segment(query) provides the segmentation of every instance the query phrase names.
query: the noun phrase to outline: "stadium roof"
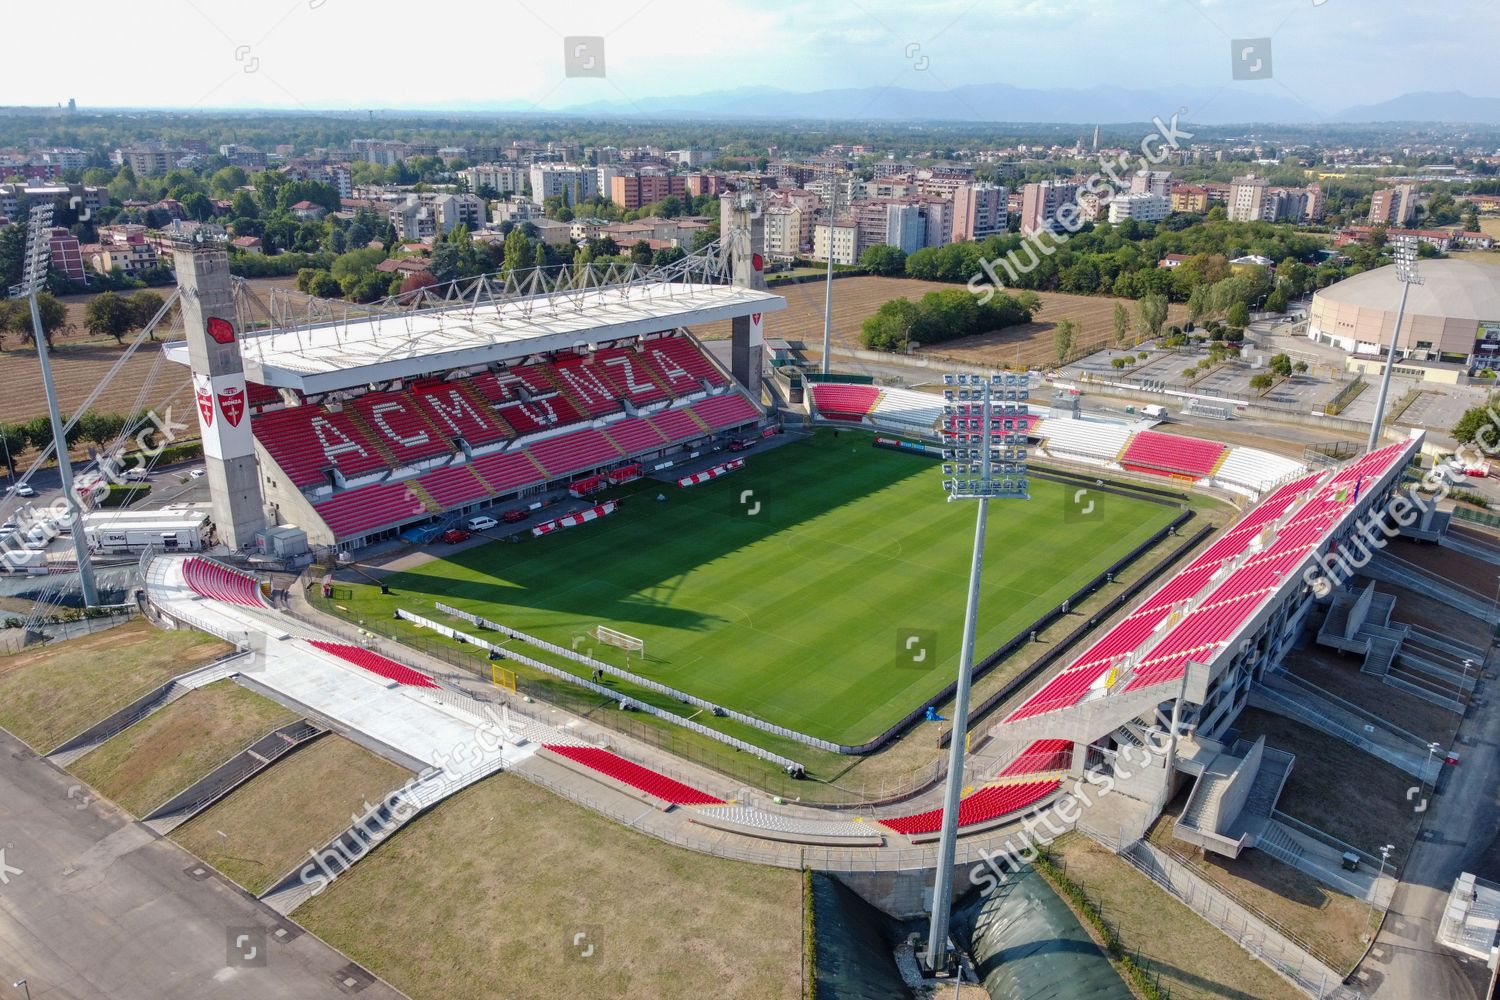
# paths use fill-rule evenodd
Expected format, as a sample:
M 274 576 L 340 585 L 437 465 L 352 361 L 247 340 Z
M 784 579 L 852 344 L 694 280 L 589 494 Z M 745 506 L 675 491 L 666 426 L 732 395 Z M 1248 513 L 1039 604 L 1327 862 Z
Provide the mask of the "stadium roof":
M 1417 269 L 1423 283 L 1411 286 L 1407 306 L 1407 314 L 1481 320 L 1500 320 L 1500 267 L 1455 259 L 1425 259 L 1418 262 Z M 1401 298 L 1396 266 L 1390 265 L 1362 273 L 1318 291 L 1317 296 L 1326 301 L 1394 312 Z
M 360 316 L 259 333 L 247 331 L 240 340 L 247 378 L 266 385 L 293 388 L 312 394 L 450 369 L 481 365 L 784 309 L 786 299 L 774 293 L 732 285 L 661 281 L 589 288 L 585 291 L 452 304 L 441 308 Z M 186 342 L 173 342 L 163 348 L 171 361 L 188 364 Z

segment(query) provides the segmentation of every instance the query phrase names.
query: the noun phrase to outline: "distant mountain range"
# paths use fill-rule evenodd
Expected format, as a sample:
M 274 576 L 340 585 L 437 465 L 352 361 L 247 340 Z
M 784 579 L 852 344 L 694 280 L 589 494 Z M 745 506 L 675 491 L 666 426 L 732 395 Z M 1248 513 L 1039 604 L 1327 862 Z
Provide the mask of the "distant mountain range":
M 1001 84 L 975 84 L 941 91 L 867 87 L 803 92 L 755 87 L 678 96 L 596 102 L 556 109 L 565 114 L 667 117 L 788 119 L 862 121 L 897 121 L 1112 124 L 1148 121 L 1183 109 L 1181 119 L 1207 125 L 1248 124 L 1334 124 L 1400 122 L 1500 125 L 1500 98 L 1475 97 L 1462 92 L 1406 94 L 1377 104 L 1356 106 L 1338 111 L 1313 107 L 1268 83 L 1241 82 L 1231 86 L 1138 90 L 1104 86 L 1081 89 L 1033 89 Z M 469 105 L 465 110 L 523 110 L 521 105 Z

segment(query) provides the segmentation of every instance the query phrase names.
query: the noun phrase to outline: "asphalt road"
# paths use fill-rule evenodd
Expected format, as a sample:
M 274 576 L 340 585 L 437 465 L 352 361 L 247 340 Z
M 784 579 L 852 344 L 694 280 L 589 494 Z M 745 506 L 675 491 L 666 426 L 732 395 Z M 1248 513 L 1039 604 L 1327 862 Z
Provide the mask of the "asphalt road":
M 1460 765 L 1448 769 L 1438 795 L 1430 801 L 1421 838 L 1414 847 L 1392 901 L 1392 907 L 1369 955 L 1350 982 L 1374 1000 L 1408 1000 L 1431 997 L 1446 1000 L 1479 1000 L 1487 994 L 1490 975 L 1483 963 L 1440 947 L 1434 942 L 1447 896 L 1457 875 L 1467 870 L 1492 879 L 1497 873 L 1483 870 L 1482 859 L 1500 824 L 1500 708 L 1490 692 L 1500 690 L 1500 683 L 1485 681 L 1479 695 L 1492 703 L 1471 709 L 1460 730 Z M 1494 672 L 1497 658 L 1492 651 L 1487 669 Z M 1420 807 L 1424 796 L 1417 794 L 1413 807 Z
M 223 880 L 187 852 L 136 823 L 0 730 L 0 990 L 25 977 L 33 1000 L 312 1000 L 356 996 L 370 1000 L 398 1000 L 404 995 L 350 963 L 348 958 Z

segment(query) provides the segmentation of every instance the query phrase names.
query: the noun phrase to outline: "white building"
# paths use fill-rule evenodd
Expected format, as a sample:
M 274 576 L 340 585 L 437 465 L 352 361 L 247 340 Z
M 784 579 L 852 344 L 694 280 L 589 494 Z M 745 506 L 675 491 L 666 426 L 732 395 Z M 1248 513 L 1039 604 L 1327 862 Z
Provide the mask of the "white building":
M 921 207 L 916 204 L 890 203 L 885 209 L 886 233 L 885 242 L 909 255 L 927 244 L 927 221 Z
M 856 263 L 859 228 L 856 222 L 846 220 L 837 222 L 832 227 L 832 260 L 836 263 L 852 265 Z M 830 227 L 824 224 L 814 226 L 813 237 L 813 258 L 825 261 L 829 259 L 829 243 Z
M 770 206 L 763 211 L 764 237 L 765 254 L 774 258 L 794 258 L 801 250 L 803 243 L 803 214 L 798 208 L 787 206 Z
M 526 174 L 523 168 L 517 165 L 496 163 L 485 163 L 476 165 L 459 171 L 459 176 L 464 178 L 470 192 L 477 192 L 482 188 L 490 188 L 502 197 L 523 190 L 526 182 Z
M 1119 223 L 1128 219 L 1146 223 L 1154 223 L 1166 218 L 1171 213 L 1171 204 L 1168 196 L 1154 193 L 1132 193 L 1116 196 L 1108 202 L 1108 218 L 1111 223 Z
M 1152 194 L 1170 198 L 1171 190 L 1171 173 L 1167 171 L 1142 170 L 1132 174 L 1129 187 L 1129 194 Z
M 543 204 L 548 197 L 564 196 L 570 206 L 595 197 L 599 193 L 597 168 L 546 163 L 533 165 L 530 170 L 531 198 L 537 204 Z

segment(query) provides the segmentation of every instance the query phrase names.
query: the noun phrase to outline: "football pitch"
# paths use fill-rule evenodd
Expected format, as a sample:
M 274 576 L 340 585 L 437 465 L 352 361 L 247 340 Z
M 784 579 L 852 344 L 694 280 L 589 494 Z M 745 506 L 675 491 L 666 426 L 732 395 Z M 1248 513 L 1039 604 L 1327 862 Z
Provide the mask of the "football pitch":
M 955 678 L 960 646 L 976 505 L 945 502 L 939 465 L 929 458 L 874 448 L 868 433 L 824 431 L 749 458 L 744 468 L 689 490 L 652 481 L 634 483 L 620 510 L 607 518 L 516 545 L 496 541 L 384 578 L 394 595 L 382 599 L 373 587 L 358 587 L 355 600 L 361 611 L 376 614 L 398 607 L 447 621 L 431 604 L 437 600 L 560 645 L 588 649 L 599 659 L 713 702 L 816 737 L 851 745 L 873 739 Z M 1033 478 L 1031 501 L 994 501 L 990 505 L 975 660 L 991 652 L 1173 519 L 1177 509 L 1132 497 L 1092 492 L 1084 503 L 1074 504 L 1073 488 Z M 646 658 L 592 640 L 598 624 L 644 639 Z M 687 715 L 695 711 L 669 699 L 660 704 Z

